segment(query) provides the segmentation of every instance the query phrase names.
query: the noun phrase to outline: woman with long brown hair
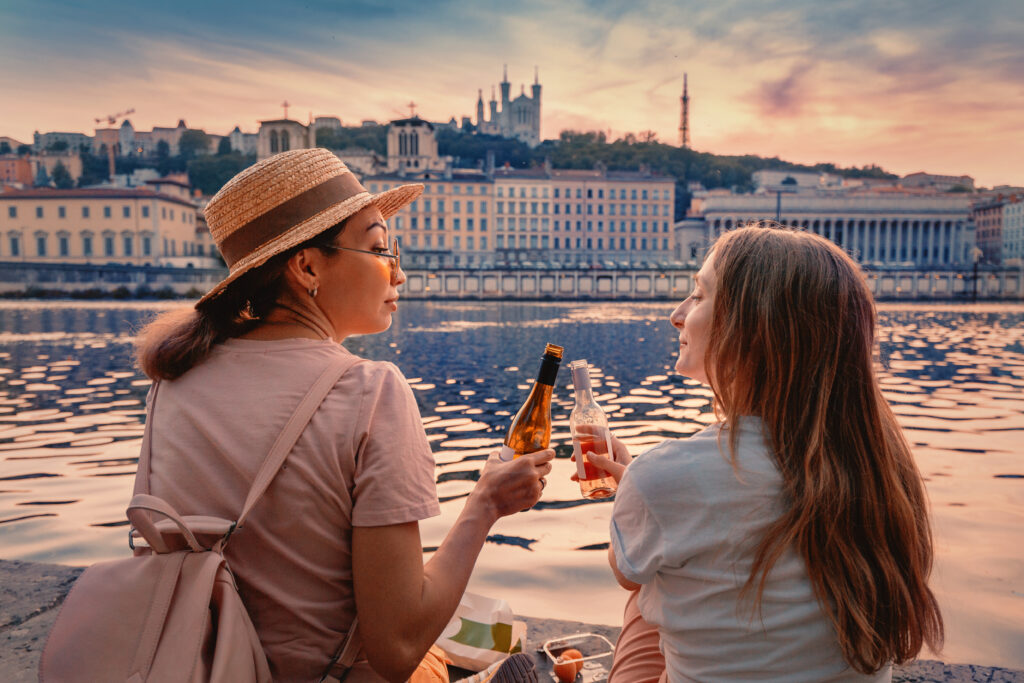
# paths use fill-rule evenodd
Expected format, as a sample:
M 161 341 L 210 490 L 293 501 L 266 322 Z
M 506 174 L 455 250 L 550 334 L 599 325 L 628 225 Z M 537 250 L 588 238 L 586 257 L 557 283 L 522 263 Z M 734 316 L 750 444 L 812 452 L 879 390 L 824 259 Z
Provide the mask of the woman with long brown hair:
M 139 479 L 181 514 L 237 519 L 260 467 L 300 401 L 328 368 L 345 367 L 244 525 L 231 534 L 225 553 L 276 680 L 405 681 L 418 667 L 445 675 L 443 664 L 423 659 L 454 613 L 491 526 L 500 517 L 529 508 L 539 499 L 554 451 L 527 454 L 511 462 L 488 461 L 452 529 L 425 565 L 418 521 L 439 514 L 433 458 L 410 386 L 394 364 L 355 357 L 339 343 L 350 336 L 383 332 L 390 326 L 404 279 L 397 241 L 391 238 L 386 220 L 421 193 L 423 185 L 406 185 L 370 195 L 335 154 L 319 148 L 284 152 L 257 163 L 228 182 L 204 209 L 213 239 L 229 266 L 229 275 L 193 307 L 169 313 L 144 328 L 138 340 L 138 363 L 153 382 L 145 425 L 153 447 L 148 471 L 140 467 Z M 493 680 L 537 680 L 530 659 L 522 654 L 508 658 Z M 336 658 L 344 641 L 363 654 L 350 669 L 347 657 Z
M 730 681 L 753 680 L 820 681 L 889 681 L 892 665 L 914 658 L 925 643 L 935 651 L 942 645 L 943 627 L 938 605 L 927 583 L 933 555 L 925 489 L 905 438 L 879 387 L 874 367 L 876 313 L 872 297 L 856 264 L 839 247 L 819 236 L 768 224 L 728 231 L 712 246 L 690 295 L 669 318 L 679 332 L 677 372 L 711 386 L 718 422 L 689 438 L 665 442 L 633 460 L 618 442 L 615 461 L 595 459 L 621 480 L 611 522 L 610 564 L 618 580 L 631 593 L 611 680 Z

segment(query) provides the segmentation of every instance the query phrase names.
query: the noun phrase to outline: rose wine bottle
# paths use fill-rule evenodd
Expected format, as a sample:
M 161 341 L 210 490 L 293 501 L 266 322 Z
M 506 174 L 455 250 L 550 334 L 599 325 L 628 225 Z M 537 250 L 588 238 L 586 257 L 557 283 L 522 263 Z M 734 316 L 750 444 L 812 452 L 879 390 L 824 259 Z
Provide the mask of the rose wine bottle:
M 563 351 L 563 347 L 552 344 L 547 344 L 538 376 L 525 402 L 514 418 L 505 439 L 500 454 L 501 460 L 511 460 L 521 455 L 545 449 L 549 446 L 551 431 L 551 396 Z
M 569 364 L 575 393 L 575 406 L 570 416 L 570 425 L 579 481 L 582 494 L 585 498 L 596 499 L 607 498 L 613 495 L 618 485 L 612 476 L 589 461 L 589 455 L 593 453 L 613 458 L 610 432 L 606 415 L 596 402 L 593 395 L 587 361 L 580 359 Z

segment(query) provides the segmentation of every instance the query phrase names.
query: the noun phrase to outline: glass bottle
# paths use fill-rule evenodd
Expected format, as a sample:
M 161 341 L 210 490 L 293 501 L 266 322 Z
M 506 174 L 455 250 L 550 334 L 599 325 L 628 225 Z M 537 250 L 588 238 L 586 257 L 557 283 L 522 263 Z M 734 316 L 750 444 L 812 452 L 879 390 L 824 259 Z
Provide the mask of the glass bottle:
M 521 455 L 545 449 L 549 446 L 551 431 L 551 396 L 563 352 L 563 347 L 548 343 L 546 347 L 538 376 L 526 400 L 514 418 L 504 441 L 500 454 L 501 460 L 511 460 Z
M 571 371 L 575 394 L 575 406 L 570 416 L 570 426 L 581 492 L 584 497 L 592 499 L 608 498 L 613 495 L 617 487 L 615 479 L 605 471 L 590 463 L 589 454 L 594 453 L 613 458 L 610 429 L 604 412 L 596 402 L 593 395 L 587 361 L 583 359 L 571 362 L 569 366 Z

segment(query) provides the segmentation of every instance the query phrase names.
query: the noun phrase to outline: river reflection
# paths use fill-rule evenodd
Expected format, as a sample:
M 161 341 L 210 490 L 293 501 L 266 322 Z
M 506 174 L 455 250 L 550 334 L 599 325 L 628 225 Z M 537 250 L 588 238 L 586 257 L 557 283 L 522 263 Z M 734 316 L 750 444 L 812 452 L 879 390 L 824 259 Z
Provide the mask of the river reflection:
M 891 305 L 880 308 L 880 355 L 883 389 L 896 410 L 927 482 L 934 513 L 937 559 L 934 583 L 946 618 L 948 635 L 943 660 L 1024 668 L 1024 553 L 1018 540 L 1024 521 L 1024 305 Z M 616 433 L 636 454 L 666 438 L 685 437 L 713 420 L 709 390 L 672 372 L 677 338 L 667 319 L 673 304 L 615 303 L 405 302 L 387 334 L 350 339 L 345 345 L 362 356 L 395 362 L 405 373 L 416 396 L 435 455 L 442 516 L 422 523 L 423 544 L 428 553 L 439 544 L 477 477 L 483 460 L 498 444 L 536 374 L 545 342 L 563 344 L 566 361 L 584 357 L 592 363 L 595 393 L 608 413 Z M 134 330 L 171 303 L 0 303 L 0 557 L 80 565 L 126 554 L 125 510 L 136 464 L 149 381 L 131 367 L 131 343 Z M 542 501 L 532 510 L 498 522 L 474 572 L 471 590 L 506 598 L 520 614 L 618 624 L 624 599 L 605 566 L 610 501 L 583 501 L 570 475 L 567 419 L 573 403 L 563 368 L 552 401 L 557 459 Z

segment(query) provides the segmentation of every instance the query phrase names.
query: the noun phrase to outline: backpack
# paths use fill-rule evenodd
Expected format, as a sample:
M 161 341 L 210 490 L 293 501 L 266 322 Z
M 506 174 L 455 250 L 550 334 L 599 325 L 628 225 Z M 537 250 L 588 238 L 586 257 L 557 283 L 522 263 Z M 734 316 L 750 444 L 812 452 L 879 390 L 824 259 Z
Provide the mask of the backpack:
M 242 601 L 223 550 L 230 535 L 240 527 L 276 475 L 314 413 L 338 380 L 358 359 L 348 355 L 332 363 L 313 384 L 284 427 L 257 473 L 237 521 L 205 516 L 181 516 L 165 500 L 148 494 L 151 453 L 151 418 L 145 430 L 133 497 L 126 512 L 132 527 L 129 543 L 137 553 L 134 557 L 98 563 L 86 569 L 67 596 L 50 633 L 40 661 L 39 680 L 44 683 L 69 681 L 142 683 L 146 681 L 219 682 L 270 682 L 271 674 L 260 640 Z M 327 667 L 350 666 L 359 646 L 352 647 L 355 623 Z M 196 535 L 218 538 L 209 548 L 201 545 Z M 150 547 L 135 548 L 131 538 L 141 536 Z M 155 407 L 157 384 L 150 404 Z

